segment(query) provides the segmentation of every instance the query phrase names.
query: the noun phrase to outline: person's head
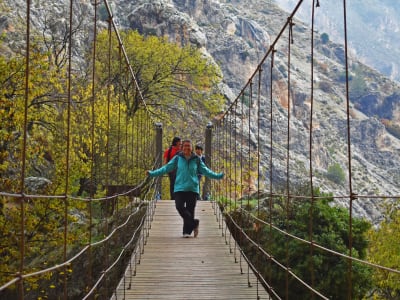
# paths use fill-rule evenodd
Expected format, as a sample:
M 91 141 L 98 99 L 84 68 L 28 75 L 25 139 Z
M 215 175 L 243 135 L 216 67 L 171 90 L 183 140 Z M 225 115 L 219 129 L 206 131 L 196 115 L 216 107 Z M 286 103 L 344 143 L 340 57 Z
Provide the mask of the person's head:
M 182 151 L 184 155 L 189 155 L 193 150 L 193 148 L 191 140 L 187 139 L 186 139 L 182 141 Z
M 174 137 L 172 141 L 172 146 L 180 146 L 181 144 L 181 138 L 179 137 Z
M 203 147 L 201 145 L 197 144 L 195 147 L 195 151 L 197 155 L 201 155 L 203 151 Z

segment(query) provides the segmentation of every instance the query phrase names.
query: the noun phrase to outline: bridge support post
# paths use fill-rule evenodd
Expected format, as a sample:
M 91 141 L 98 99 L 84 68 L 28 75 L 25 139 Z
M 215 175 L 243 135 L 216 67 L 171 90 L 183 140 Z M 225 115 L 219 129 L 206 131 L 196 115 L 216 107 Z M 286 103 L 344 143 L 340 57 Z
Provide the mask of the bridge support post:
M 212 159 L 211 161 L 212 153 L 212 146 L 211 148 L 212 142 L 212 133 L 213 125 L 210 121 L 206 126 L 205 133 L 205 147 L 204 152 L 206 165 L 210 168 L 212 168 Z M 209 200 L 210 194 L 210 185 L 211 183 L 209 178 L 205 177 L 205 181 L 203 187 L 202 195 L 204 200 Z
M 155 153 L 156 161 L 155 168 L 160 168 L 162 165 L 162 157 L 163 153 L 162 142 L 163 132 L 162 127 L 162 123 L 156 123 L 155 126 L 155 132 L 156 130 L 155 139 Z M 156 181 L 155 192 L 156 200 L 160 200 L 161 198 L 162 185 L 161 182 L 162 177 L 156 177 Z

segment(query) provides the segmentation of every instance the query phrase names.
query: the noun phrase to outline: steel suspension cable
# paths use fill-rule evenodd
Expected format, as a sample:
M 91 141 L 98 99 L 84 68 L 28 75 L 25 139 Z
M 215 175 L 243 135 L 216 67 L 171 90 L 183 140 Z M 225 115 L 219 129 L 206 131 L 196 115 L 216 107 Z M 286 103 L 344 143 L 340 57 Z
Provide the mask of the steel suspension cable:
M 273 42 L 271 43 L 270 47 L 260 62 L 248 81 L 245 85 L 242 90 L 236 98 L 231 104 L 230 106 L 221 117 L 221 119 L 223 119 L 225 114 L 229 111 L 236 101 L 239 101 L 240 96 L 247 88 L 251 83 L 251 80 L 256 76 L 258 71 L 262 66 L 264 64 L 268 57 L 272 56 L 272 52 L 273 52 L 282 35 L 285 31 L 287 27 L 289 24 L 289 22 L 286 22 L 279 33 L 278 34 Z M 296 6 L 288 18 L 289 19 L 293 18 L 293 17 L 297 12 L 301 6 L 303 0 L 299 0 Z
M 122 161 L 121 156 L 121 143 L 122 135 L 121 137 L 122 126 L 121 121 L 122 123 L 122 116 L 121 109 L 122 103 L 121 104 L 122 86 L 122 73 L 123 75 L 122 68 L 122 50 L 120 45 L 119 44 L 118 51 L 118 60 L 119 74 L 121 74 L 119 77 L 119 86 L 118 84 L 119 89 L 118 94 L 118 116 L 117 137 L 117 165 L 120 166 Z M 117 182 L 120 182 L 121 178 L 119 178 L 120 174 L 120 172 L 116 173 L 118 174 L 117 179 L 116 177 Z
M 288 41 L 287 68 L 288 72 L 287 87 L 287 103 L 288 107 L 287 112 L 287 141 L 286 164 L 286 224 L 286 228 L 289 233 L 290 231 L 290 138 L 290 134 L 291 100 L 291 90 L 290 92 L 291 84 L 291 46 L 294 42 L 293 37 L 293 28 L 294 24 L 292 19 L 289 19 Z M 287 244 L 286 249 L 286 265 L 289 269 L 289 263 L 290 259 L 289 252 L 289 239 L 287 236 L 286 241 Z M 289 298 L 289 273 L 287 268 L 285 277 L 286 283 L 286 297 Z
M 249 90 L 249 94 L 248 115 L 248 129 L 247 127 L 248 133 L 248 164 L 247 168 L 248 170 L 248 183 L 247 181 L 248 188 L 247 203 L 247 207 L 250 207 L 251 187 L 252 174 L 251 172 L 252 168 L 251 149 L 251 109 L 253 105 L 253 81 L 251 78 L 249 85 L 248 84 Z M 247 271 L 248 285 L 251 286 L 250 277 L 250 266 L 251 265 L 247 264 Z M 247 221 L 249 222 L 249 218 Z
M 232 121 L 233 113 L 232 111 L 228 114 L 227 119 L 227 142 L 227 153 L 226 151 L 227 157 L 227 161 L 228 173 L 226 177 L 227 177 L 228 184 L 227 189 L 227 206 L 228 212 L 232 212 L 232 186 L 233 182 L 232 177 L 232 164 L 234 160 L 232 158 Z M 230 237 L 227 241 L 228 235 L 229 234 L 230 236 L 230 231 L 227 235 L 228 227 L 229 226 L 225 226 L 225 237 L 226 243 L 230 242 Z
M 111 79 L 111 65 L 112 45 L 112 41 L 111 22 L 109 17 L 108 22 L 107 34 L 108 36 L 107 63 L 107 72 L 108 76 L 107 85 L 107 117 L 106 140 L 106 152 L 105 183 L 106 187 L 108 188 L 110 183 L 109 180 L 110 175 L 109 164 L 110 166 L 109 158 L 110 154 L 111 122 Z M 104 261 L 104 269 L 106 269 L 109 264 L 109 255 L 110 251 L 109 247 L 110 243 L 106 241 L 105 246 L 105 253 L 106 257 Z M 102 210 L 103 217 L 105 220 L 105 234 L 109 235 L 109 224 L 107 220 L 108 214 L 107 209 L 108 205 L 103 205 L 105 209 L 104 215 Z M 108 295 L 109 293 L 108 280 L 105 280 L 105 289 Z M 106 203 L 110 201 L 107 199 Z M 104 275 L 107 276 L 107 274 Z
M 260 198 L 261 188 L 261 178 L 263 177 L 261 173 L 261 159 L 262 147 L 260 135 L 261 121 L 261 92 L 262 70 L 261 66 L 258 71 L 257 99 L 257 157 L 257 213 L 259 217 L 261 214 L 260 208 L 261 206 Z M 258 238 L 258 247 L 262 248 L 261 243 L 261 237 L 262 229 L 257 222 L 257 228 L 258 232 L 257 236 Z M 257 295 L 259 295 L 259 282 L 262 277 L 261 271 L 257 270 L 257 277 L 256 275 L 257 280 L 256 285 L 257 283 Z M 257 256 L 258 260 L 257 265 L 261 264 L 259 256 Z
M 118 40 L 120 49 L 123 55 L 126 64 L 130 74 L 133 80 L 135 88 L 136 88 L 138 93 L 139 93 L 140 98 L 147 111 L 147 105 L 141 92 L 140 87 L 138 83 L 135 75 L 133 71 L 132 66 L 129 59 L 123 43 L 118 29 L 116 23 L 115 25 L 113 14 L 107 0 L 103 0 L 104 4 L 109 16 L 110 16 L 110 21 L 111 23 Z
M 228 159 L 227 161 L 228 156 L 227 141 L 228 123 L 228 119 L 229 113 L 226 118 L 223 119 L 223 124 L 222 122 L 223 130 L 222 141 L 223 157 L 225 158 L 223 161 L 223 169 L 226 175 L 230 174 L 229 173 L 228 166 Z M 224 183 L 223 200 L 222 204 L 224 209 L 225 212 L 227 208 L 228 198 L 228 187 L 229 183 L 228 180 L 228 176 L 224 176 Z M 225 236 L 224 233 L 224 223 L 221 216 L 221 220 L 220 225 L 222 229 L 222 235 Z
M 269 114 L 270 120 L 270 129 L 269 134 L 270 138 L 269 143 L 270 150 L 269 157 L 269 225 L 269 239 L 272 243 L 273 236 L 272 235 L 272 219 L 273 197 L 273 140 L 273 81 L 274 59 L 276 51 L 275 49 L 271 49 L 270 68 L 270 87 L 269 85 L 270 91 L 269 98 L 270 110 Z M 269 282 L 272 282 L 272 261 L 273 260 L 269 259 Z
M 96 60 L 97 38 L 97 0 L 95 0 L 94 3 L 93 36 L 92 63 L 92 67 L 91 98 L 90 102 L 91 106 L 91 120 L 90 118 L 91 126 L 90 130 L 91 144 L 91 153 L 90 170 L 91 174 L 90 183 L 90 197 L 88 203 L 87 202 L 88 208 L 89 228 L 88 247 L 89 245 L 88 252 L 89 258 L 87 272 L 88 279 L 87 282 L 89 286 L 92 286 L 93 278 L 92 268 L 93 264 L 92 239 L 93 209 L 93 205 L 94 191 L 93 187 L 95 183 L 95 168 L 94 164 L 95 156 L 94 157 L 95 149 L 95 119 L 96 121 L 95 112 L 96 86 Z
M 71 114 L 72 92 L 72 55 L 73 29 L 72 31 L 73 23 L 73 0 L 70 0 L 69 14 L 69 18 L 68 51 L 68 63 L 67 70 L 68 74 L 67 81 L 67 118 L 66 141 L 66 151 L 65 156 L 66 160 L 65 173 L 64 201 L 64 232 L 63 255 L 63 262 L 65 263 L 67 260 L 68 227 L 68 204 L 69 184 L 70 164 L 70 160 L 71 152 L 70 154 L 71 134 Z M 64 300 L 68 299 L 67 280 L 67 266 L 64 267 L 63 282 L 63 292 Z
M 309 265 L 311 276 L 311 286 L 314 287 L 315 283 L 314 267 L 313 260 L 314 253 L 313 234 L 314 210 L 315 200 L 315 196 L 313 180 L 313 125 L 314 103 L 314 37 L 315 15 L 315 0 L 312 1 L 311 40 L 311 80 L 310 111 L 310 115 L 309 138 L 309 174 L 310 186 L 311 204 L 311 208 L 309 214 L 309 230 L 310 252 L 310 260 Z M 314 297 L 313 292 L 310 296 Z
M 347 26 L 347 17 L 346 0 L 343 0 L 344 31 L 344 40 L 345 58 L 346 90 L 346 103 L 347 125 L 347 140 L 348 178 L 348 182 L 350 195 L 349 202 L 349 256 L 352 257 L 353 245 L 353 202 L 356 198 L 356 194 L 353 192 L 352 181 L 352 172 L 351 149 L 350 114 L 349 82 L 349 77 L 348 54 L 348 49 Z M 353 260 L 349 258 L 348 263 L 348 299 L 352 299 L 353 281 L 352 274 L 353 264 Z
M 233 159 L 234 165 L 234 181 L 235 185 L 234 200 L 234 210 L 236 213 L 238 206 L 238 202 L 237 204 L 238 198 L 238 193 L 240 190 L 240 186 L 238 192 L 237 184 L 239 181 L 237 174 L 238 165 L 238 161 L 237 138 L 237 118 L 238 120 L 237 114 L 235 114 L 234 121 L 233 130 L 234 128 L 234 149 L 233 151 L 234 155 Z M 237 241 L 235 241 L 234 244 L 234 258 L 236 264 L 238 262 L 237 257 Z M 237 111 L 238 102 L 237 101 L 234 107 L 234 112 L 238 112 Z
M 230 180 L 229 185 L 229 199 L 232 199 L 233 193 L 233 188 L 234 180 L 232 180 L 233 176 L 232 171 L 232 165 L 234 165 L 234 160 L 233 156 L 234 152 L 232 150 L 232 145 L 233 129 L 234 131 L 233 125 L 234 111 L 232 110 L 230 114 L 228 119 L 229 129 L 228 134 L 229 132 L 229 143 L 228 150 L 229 156 L 228 156 L 230 164 L 229 169 L 229 176 Z M 233 205 L 232 201 L 229 201 L 229 211 L 232 211 L 232 205 Z
M 24 272 L 25 265 L 24 261 L 25 253 L 25 198 L 25 181 L 27 146 L 28 108 L 29 96 L 30 74 L 30 23 L 31 19 L 30 15 L 31 11 L 31 1 L 27 0 L 27 16 L 26 39 L 25 69 L 25 89 L 23 129 L 24 130 L 23 134 L 22 157 L 21 156 L 22 164 L 21 169 L 20 188 L 20 192 L 22 196 L 20 200 L 20 212 L 21 210 L 20 225 L 21 236 L 20 245 L 20 261 L 19 272 L 18 276 L 21 276 Z M 24 292 L 23 281 L 21 277 L 18 284 L 20 296 L 20 300 L 24 298 Z
M 243 169 L 244 167 L 244 148 L 245 140 L 244 142 L 245 132 L 245 127 L 244 123 L 245 119 L 244 111 L 245 95 L 243 91 L 242 92 L 240 97 L 241 103 L 241 110 L 240 117 L 241 115 L 241 120 L 240 137 L 241 135 L 240 144 L 240 187 L 241 203 L 240 208 L 243 209 L 243 205 L 244 201 L 243 197 L 244 191 L 244 179 L 243 181 L 244 175 Z M 240 245 L 244 245 L 243 228 L 245 223 L 243 218 L 240 218 L 241 223 L 240 226 Z M 240 264 L 241 274 L 243 274 L 242 258 L 242 254 L 240 257 Z M 242 250 L 241 253 L 243 253 Z

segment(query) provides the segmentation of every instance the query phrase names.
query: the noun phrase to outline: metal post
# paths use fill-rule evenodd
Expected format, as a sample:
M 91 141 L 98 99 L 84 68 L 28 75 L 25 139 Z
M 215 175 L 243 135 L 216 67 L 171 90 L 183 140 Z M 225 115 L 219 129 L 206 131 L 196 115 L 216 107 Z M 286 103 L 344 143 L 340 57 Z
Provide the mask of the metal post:
M 163 156 L 162 139 L 163 135 L 162 130 L 162 123 L 156 123 L 155 126 L 156 133 L 155 138 L 155 153 L 156 161 L 155 168 L 160 168 L 162 165 L 162 154 Z M 161 182 L 161 177 L 157 177 L 156 180 L 155 192 L 156 200 L 160 200 L 161 198 L 161 193 L 162 189 Z
M 212 159 L 211 161 L 212 153 L 212 131 L 213 125 L 210 121 L 206 126 L 205 135 L 205 150 L 204 148 L 205 162 L 206 164 L 211 170 L 212 166 Z M 206 177 L 205 176 L 205 181 L 203 187 L 203 199 L 205 200 L 209 200 L 210 194 L 210 179 Z

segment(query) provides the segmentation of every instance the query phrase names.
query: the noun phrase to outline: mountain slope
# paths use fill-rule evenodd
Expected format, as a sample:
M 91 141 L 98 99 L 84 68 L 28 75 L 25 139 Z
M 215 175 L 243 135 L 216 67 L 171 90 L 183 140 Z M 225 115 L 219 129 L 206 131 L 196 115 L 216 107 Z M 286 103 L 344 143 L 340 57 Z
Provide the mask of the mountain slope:
M 400 41 L 399 37 L 400 31 L 400 2 L 396 0 L 389 0 L 385 1 L 375 0 L 355 0 L 351 1 L 347 1 L 346 5 L 349 44 L 352 49 L 352 55 L 362 62 L 374 68 L 394 80 L 400 81 Z M 344 38 L 343 21 L 343 1 L 320 1 L 320 7 L 316 8 L 315 23 L 316 28 L 320 33 L 327 32 L 332 40 L 342 43 Z M 311 19 L 311 0 L 305 0 L 297 16 L 301 20 L 309 24 Z M 288 11 L 292 11 L 298 2 L 298 0 L 275 0 L 276 4 Z
M 288 14 L 269 1 L 187 1 L 183 0 L 167 1 L 118 1 L 118 16 L 128 12 L 124 18 L 123 26 L 138 30 L 144 34 L 154 34 L 168 36 L 170 40 L 180 43 L 192 43 L 211 56 L 223 71 L 226 97 L 232 101 L 247 81 L 286 21 Z M 397 122 L 399 117 L 399 98 L 396 93 L 399 88 L 396 84 L 354 59 L 351 59 L 353 81 L 351 88 L 351 95 L 354 99 L 352 106 L 352 137 L 353 189 L 363 195 L 381 194 L 394 195 L 399 193 L 400 166 L 399 162 L 400 148 L 400 140 L 387 132 L 379 118 L 388 117 Z M 348 168 L 346 156 L 347 142 L 345 134 L 346 126 L 345 84 L 342 77 L 344 70 L 344 50 L 342 46 L 331 42 L 322 43 L 318 34 L 315 48 L 317 90 L 315 96 L 316 115 L 315 144 L 315 182 L 322 190 L 332 192 L 336 195 L 343 195 L 349 192 L 347 186 L 336 184 L 327 178 L 327 173 L 330 166 L 339 164 L 344 171 Z M 310 78 L 311 71 L 309 62 L 310 48 L 310 29 L 306 25 L 296 21 L 294 29 L 293 70 L 291 75 L 296 87 L 294 94 L 292 140 L 293 148 L 292 179 L 302 181 L 307 171 L 308 148 L 307 139 L 309 118 Z M 286 103 L 287 99 L 285 84 L 285 44 L 279 43 L 276 64 L 281 76 L 282 92 L 276 96 L 279 100 L 276 116 L 284 125 L 287 119 Z M 380 216 L 378 199 L 355 201 L 355 213 L 377 222 Z M 276 184 L 283 183 L 285 178 L 284 145 L 285 133 L 282 129 L 282 150 L 276 155 L 283 160 L 274 161 L 276 172 L 274 179 Z M 264 128 L 261 139 L 266 145 L 268 128 Z M 264 154 L 264 168 L 268 167 L 268 155 Z M 346 201 L 338 200 L 342 205 L 347 206 Z M 362 78 L 360 84 L 357 78 Z
M 169 40 L 181 44 L 192 43 L 222 69 L 225 83 L 220 88 L 226 96 L 228 106 L 232 102 L 246 83 L 286 22 L 289 14 L 275 5 L 272 0 L 232 0 L 228 1 L 206 0 L 201 1 L 181 0 L 119 0 L 110 2 L 118 24 L 123 28 L 135 29 L 144 34 L 152 34 L 167 36 Z M 370 195 L 400 195 L 400 140 L 386 130 L 385 123 L 400 124 L 400 114 L 399 85 L 351 57 L 349 61 L 350 66 L 351 132 L 352 176 L 353 191 L 357 194 Z M 347 145 L 346 92 L 344 78 L 344 50 L 342 45 L 324 40 L 316 33 L 314 58 L 315 64 L 313 150 L 315 185 L 336 195 L 348 195 L 349 187 L 344 184 L 338 184 L 329 179 L 328 170 L 337 164 L 347 173 Z M 291 101 L 291 178 L 295 184 L 307 180 L 308 173 L 310 104 L 311 93 L 310 88 L 311 69 L 310 60 L 311 47 L 310 28 L 296 19 L 293 31 L 293 43 L 291 53 L 291 76 L 293 91 L 291 99 L 287 98 L 287 31 L 277 45 L 274 66 L 276 77 L 274 89 L 274 115 L 280 131 L 274 133 L 280 146 L 275 152 L 274 169 L 274 184 L 285 183 L 286 130 L 288 101 Z M 380 199 L 371 198 L 354 201 L 355 213 L 378 223 L 381 215 L 379 203 Z M 33 15 L 35 27 L 43 26 L 41 11 L 39 6 Z M 25 3 L 21 0 L 13 1 L 7 0 L 13 9 L 23 11 Z M 261 143 L 268 146 L 268 123 L 261 130 Z M 262 157 L 262 168 L 268 170 L 269 155 L 266 150 Z M 0 18 L 0 28 L 5 24 L 16 22 L 17 18 Z M 80 5 L 76 8 L 84 13 L 92 12 L 91 5 Z M 267 99 L 262 98 L 261 114 L 264 107 L 268 107 Z M 86 46 L 85 40 L 79 40 L 76 44 Z M 265 176 L 264 186 L 269 186 L 269 178 Z M 348 205 L 345 200 L 336 200 L 344 206 Z M 189 132 L 182 132 L 182 136 L 190 136 Z M 203 128 L 205 123 L 200 123 L 197 128 Z M 252 107 L 256 116 L 256 107 Z M 254 125 L 257 120 L 250 120 Z

